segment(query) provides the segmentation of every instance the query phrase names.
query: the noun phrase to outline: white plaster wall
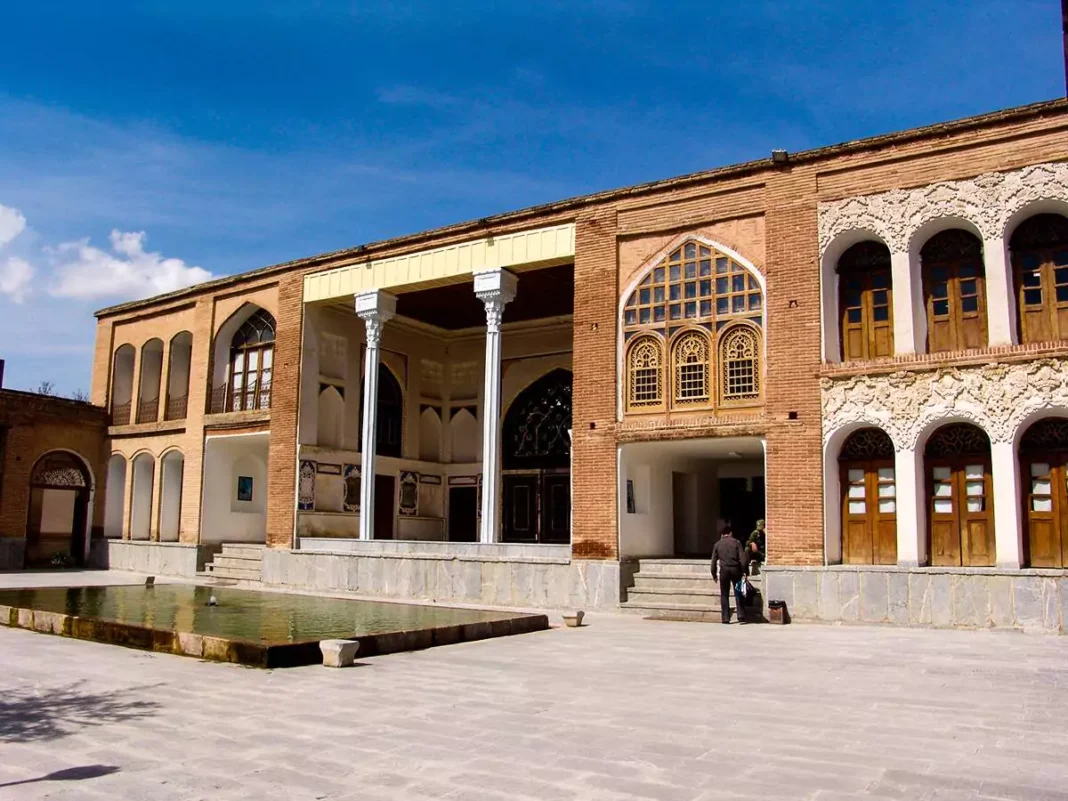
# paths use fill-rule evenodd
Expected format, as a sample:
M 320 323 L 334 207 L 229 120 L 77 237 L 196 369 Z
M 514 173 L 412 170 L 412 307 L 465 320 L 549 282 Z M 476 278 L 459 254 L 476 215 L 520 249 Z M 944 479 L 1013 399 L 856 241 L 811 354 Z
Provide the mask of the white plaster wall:
M 162 462 L 160 518 L 160 527 L 159 534 L 161 542 L 175 541 L 179 540 L 181 503 L 183 483 L 184 459 L 181 453 L 171 452 L 165 456 Z
M 216 437 L 208 439 L 205 449 L 201 536 L 202 542 L 265 542 L 265 506 L 267 486 L 268 434 L 257 434 L 248 436 Z M 237 501 L 237 481 L 239 476 L 251 476 L 253 480 L 253 498 L 250 502 Z
M 109 461 L 106 488 L 104 533 L 107 538 L 121 538 L 124 520 L 127 461 L 122 455 L 114 454 Z
M 154 473 L 154 458 L 149 454 L 142 454 L 133 460 L 133 484 L 130 537 L 136 540 L 148 540 L 150 536 L 152 498 Z

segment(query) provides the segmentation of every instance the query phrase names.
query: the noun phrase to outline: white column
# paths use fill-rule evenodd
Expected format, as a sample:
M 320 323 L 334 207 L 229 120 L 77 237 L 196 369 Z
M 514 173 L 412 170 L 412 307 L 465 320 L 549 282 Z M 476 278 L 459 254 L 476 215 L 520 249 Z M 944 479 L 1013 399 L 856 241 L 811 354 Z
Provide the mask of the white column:
M 501 363 L 501 339 L 500 326 L 505 306 L 516 296 L 517 279 L 514 274 L 500 268 L 474 274 L 474 287 L 476 295 L 485 304 L 487 327 L 483 405 L 482 512 L 480 542 L 485 543 L 495 542 L 499 535 L 500 465 Z
M 362 402 L 362 446 L 359 539 L 364 540 L 373 540 L 374 528 L 374 495 L 377 418 L 377 397 L 380 339 L 383 325 L 394 316 L 396 308 L 396 297 L 380 290 L 355 295 L 355 312 L 364 321 L 366 329 L 366 347 L 364 367 L 364 390 Z
M 991 448 L 996 564 L 999 569 L 1019 569 L 1023 561 L 1023 543 L 1020 513 L 1020 484 L 1014 447 L 1011 442 L 991 442 Z
M 897 556 L 899 566 L 914 567 L 927 564 L 928 558 L 926 551 L 926 495 L 922 454 L 912 448 L 895 451 L 895 480 L 897 496 Z
M 911 268 L 911 260 L 908 251 L 891 253 L 891 266 L 893 313 L 894 355 L 912 354 L 922 350 L 922 343 L 917 342 L 916 309 L 923 310 L 922 297 L 917 298 L 914 289 L 914 283 Z
M 999 237 L 994 239 L 984 239 L 983 249 L 986 289 L 985 293 L 987 309 L 988 341 L 989 346 L 1013 345 L 1016 338 L 1015 315 L 1016 295 L 1006 245 L 1003 239 Z

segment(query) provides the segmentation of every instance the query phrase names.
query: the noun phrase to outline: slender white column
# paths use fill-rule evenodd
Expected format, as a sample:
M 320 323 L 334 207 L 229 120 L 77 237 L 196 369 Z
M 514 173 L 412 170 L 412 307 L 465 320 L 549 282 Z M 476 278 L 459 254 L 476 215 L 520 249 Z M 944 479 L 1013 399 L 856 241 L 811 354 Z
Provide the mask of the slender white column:
M 991 448 L 996 566 L 1005 569 L 1019 569 L 1023 562 L 1023 543 L 1020 513 L 1020 480 L 1014 448 L 1012 442 L 991 442 Z
M 891 267 L 893 310 L 894 355 L 912 354 L 922 350 L 922 343 L 917 342 L 916 309 L 923 310 L 922 299 L 915 297 L 914 284 L 911 268 L 910 253 L 906 252 L 891 252 Z
M 922 454 L 912 449 L 895 451 L 895 479 L 897 498 L 897 549 L 898 565 L 905 567 L 914 567 L 926 564 L 928 560 L 926 549 L 926 498 Z
M 499 536 L 500 466 L 499 462 L 500 442 L 501 386 L 501 340 L 500 325 L 505 306 L 515 297 L 517 282 L 515 275 L 502 268 L 474 274 L 474 287 L 476 295 L 485 304 L 487 327 L 483 407 L 482 510 L 480 541 L 484 543 L 496 542 Z
M 374 539 L 374 495 L 377 419 L 377 398 L 380 338 L 383 325 L 395 315 L 396 297 L 380 290 L 355 295 L 355 312 L 364 321 L 366 329 L 366 346 L 364 368 L 364 389 L 362 401 L 362 445 L 359 538 L 363 540 Z
M 1016 296 L 1005 242 L 1001 237 L 994 239 L 986 239 L 983 243 L 983 252 L 985 273 L 988 334 L 988 342 L 990 346 L 1012 345 L 1016 339 L 1015 312 L 1015 300 Z

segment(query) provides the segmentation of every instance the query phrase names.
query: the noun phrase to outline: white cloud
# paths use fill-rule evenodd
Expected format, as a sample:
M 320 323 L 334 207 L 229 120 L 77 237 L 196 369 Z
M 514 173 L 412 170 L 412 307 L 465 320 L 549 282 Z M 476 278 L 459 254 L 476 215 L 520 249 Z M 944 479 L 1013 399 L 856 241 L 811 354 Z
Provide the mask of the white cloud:
M 2 247 L 16 238 L 26 228 L 26 219 L 18 209 L 5 206 L 0 203 L 0 247 Z
M 159 252 L 145 252 L 146 232 L 121 232 L 116 229 L 110 233 L 111 253 L 90 245 L 88 238 L 76 241 L 63 243 L 50 250 L 56 262 L 50 292 L 53 296 L 86 299 L 113 297 L 129 300 L 175 291 L 211 279 L 213 274 L 200 267 L 187 265 L 182 259 L 162 257 Z
M 34 271 L 30 263 L 20 258 L 12 256 L 0 262 L 0 295 L 7 295 L 13 302 L 21 304 L 30 292 L 30 286 Z

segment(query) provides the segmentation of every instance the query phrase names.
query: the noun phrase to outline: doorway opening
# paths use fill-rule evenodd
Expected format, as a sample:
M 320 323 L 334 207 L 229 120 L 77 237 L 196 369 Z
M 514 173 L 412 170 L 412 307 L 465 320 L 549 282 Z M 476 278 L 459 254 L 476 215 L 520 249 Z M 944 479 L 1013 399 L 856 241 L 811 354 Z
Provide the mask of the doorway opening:
M 85 563 L 89 514 L 89 502 L 92 483 L 88 467 L 80 457 L 66 451 L 52 451 L 42 456 L 34 466 L 31 476 L 30 503 L 26 534 L 25 562 L 27 566 L 46 564 L 56 557 L 66 557 L 79 566 Z

